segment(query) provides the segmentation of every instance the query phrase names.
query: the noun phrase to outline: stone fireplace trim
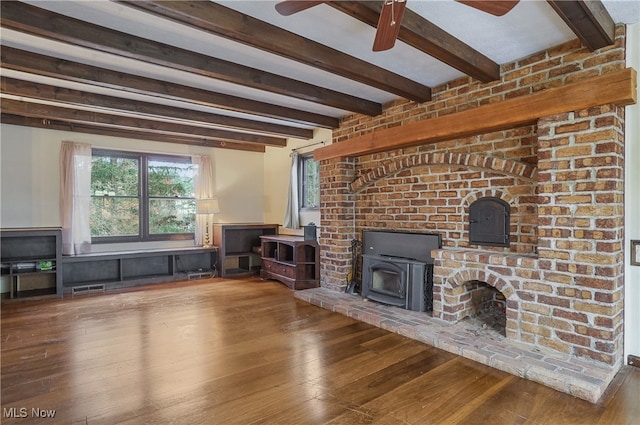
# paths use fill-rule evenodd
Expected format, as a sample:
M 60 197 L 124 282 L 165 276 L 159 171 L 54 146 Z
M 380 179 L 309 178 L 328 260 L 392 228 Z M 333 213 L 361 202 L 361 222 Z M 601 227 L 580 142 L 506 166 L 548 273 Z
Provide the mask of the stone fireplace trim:
M 465 166 L 476 169 L 492 171 L 525 179 L 534 182 L 537 180 L 537 167 L 532 165 L 508 159 L 498 158 L 475 154 L 436 152 L 438 153 L 426 153 L 418 154 L 399 159 L 395 161 L 384 164 L 374 169 L 359 177 L 349 186 L 352 193 L 357 193 L 363 190 L 378 181 L 389 177 L 404 169 L 428 165 L 444 165 Z

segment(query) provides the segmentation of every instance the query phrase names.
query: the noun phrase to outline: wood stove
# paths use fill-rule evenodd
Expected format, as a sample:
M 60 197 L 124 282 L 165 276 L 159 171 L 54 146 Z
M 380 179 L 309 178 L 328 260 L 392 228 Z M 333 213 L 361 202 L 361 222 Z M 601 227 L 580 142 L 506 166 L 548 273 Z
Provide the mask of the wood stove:
M 374 301 L 415 311 L 430 311 L 433 307 L 433 260 L 430 253 L 432 249 L 439 249 L 441 245 L 440 235 L 396 232 L 372 231 L 364 230 L 363 235 L 363 265 L 361 293 L 363 297 Z

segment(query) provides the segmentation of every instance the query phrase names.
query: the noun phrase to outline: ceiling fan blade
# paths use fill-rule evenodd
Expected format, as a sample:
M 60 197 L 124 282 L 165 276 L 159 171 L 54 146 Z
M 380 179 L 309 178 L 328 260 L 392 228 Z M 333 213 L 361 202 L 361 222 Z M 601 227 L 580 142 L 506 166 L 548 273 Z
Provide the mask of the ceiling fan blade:
M 284 16 L 288 16 L 293 14 L 307 9 L 317 5 L 326 2 L 324 1 L 295 0 L 286 0 L 280 2 L 275 5 L 277 12 Z
M 495 16 L 502 16 L 506 14 L 518 4 L 519 0 L 489 0 L 485 1 L 481 0 L 455 0 L 458 2 L 477 9 Z
M 373 46 L 373 51 L 382 51 L 390 49 L 394 46 L 396 40 L 400 29 L 402 19 L 406 6 L 406 0 L 385 0 L 380 14 Z

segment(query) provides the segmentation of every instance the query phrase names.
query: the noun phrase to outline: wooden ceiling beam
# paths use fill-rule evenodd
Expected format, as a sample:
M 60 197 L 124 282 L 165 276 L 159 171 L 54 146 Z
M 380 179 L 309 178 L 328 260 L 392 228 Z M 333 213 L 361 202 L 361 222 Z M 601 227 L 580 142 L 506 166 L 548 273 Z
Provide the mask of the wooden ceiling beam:
M 1 113 L 0 118 L 3 124 L 6 124 L 61 131 L 77 132 L 85 134 L 92 134 L 129 139 L 145 140 L 149 141 L 200 146 L 214 148 L 229 149 L 264 153 L 266 150 L 264 145 L 239 143 L 230 141 L 226 141 L 212 140 L 204 138 L 187 138 L 179 136 L 155 133 L 154 134 L 133 129 L 112 128 L 84 123 L 74 123 L 55 120 L 21 116 L 4 113 Z
M 535 124 L 539 118 L 600 105 L 613 104 L 624 106 L 637 103 L 637 73 L 632 67 L 623 70 L 549 89 L 525 96 L 518 97 L 460 112 L 372 132 L 337 143 L 316 149 L 313 153 L 315 160 L 325 160 L 335 158 L 352 157 L 395 149 L 478 135 L 490 132 L 504 130 L 521 126 Z
M 603 5 L 600 1 L 564 0 L 547 0 L 551 6 L 585 45 L 592 51 L 614 44 L 615 40 L 615 23 Z
M 2 98 L 2 111 L 9 114 L 36 118 L 88 124 L 130 129 L 152 133 L 173 134 L 185 137 L 195 137 L 224 141 L 231 141 L 276 146 L 286 146 L 286 139 L 273 137 L 215 129 L 186 124 L 170 123 L 162 121 L 110 114 L 99 112 L 62 107 L 7 98 Z
M 379 115 L 382 109 L 381 104 L 307 83 L 173 46 L 113 30 L 69 17 L 17 1 L 0 1 L 0 22 L 4 28 L 10 29 L 45 38 L 149 63 L 188 72 L 231 83 L 322 105 L 372 116 Z
M 482 82 L 494 81 L 500 79 L 500 66 L 490 59 L 411 10 L 406 8 L 398 35 L 399 40 Z M 382 1 L 332 1 L 327 4 L 369 25 L 376 27 L 382 6 Z
M 418 102 L 431 101 L 431 88 L 380 67 L 265 22 L 210 1 L 119 1 L 119 2 L 143 11 L 165 18 L 269 52 L 367 85 Z
M 186 102 L 242 113 L 250 114 L 324 128 L 338 128 L 339 120 L 333 117 L 299 110 L 218 93 L 193 87 L 115 71 L 25 51 L 7 46 L 3 46 L 0 52 L 2 68 L 102 87 Z
M 92 107 L 103 108 L 110 111 L 118 113 L 126 112 L 166 118 L 200 122 L 204 124 L 225 128 L 264 134 L 309 139 L 313 137 L 313 130 L 299 128 L 238 118 L 183 108 L 162 105 L 119 97 L 104 95 L 5 77 L 1 77 L 0 82 L 1 91 L 5 94 L 55 102 L 78 106 L 84 105 Z

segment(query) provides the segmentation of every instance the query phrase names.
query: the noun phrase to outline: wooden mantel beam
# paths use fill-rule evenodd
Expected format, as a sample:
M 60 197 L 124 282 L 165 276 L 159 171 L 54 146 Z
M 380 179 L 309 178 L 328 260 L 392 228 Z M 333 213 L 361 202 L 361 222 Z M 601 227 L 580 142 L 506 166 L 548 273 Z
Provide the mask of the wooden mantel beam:
M 541 117 L 607 104 L 628 105 L 637 103 L 637 73 L 632 67 L 626 69 L 562 86 L 515 98 L 436 118 L 428 119 L 377 131 L 337 143 L 316 149 L 313 153 L 315 160 L 324 160 L 343 157 L 353 157 L 378 152 L 487 133 L 535 123 Z

